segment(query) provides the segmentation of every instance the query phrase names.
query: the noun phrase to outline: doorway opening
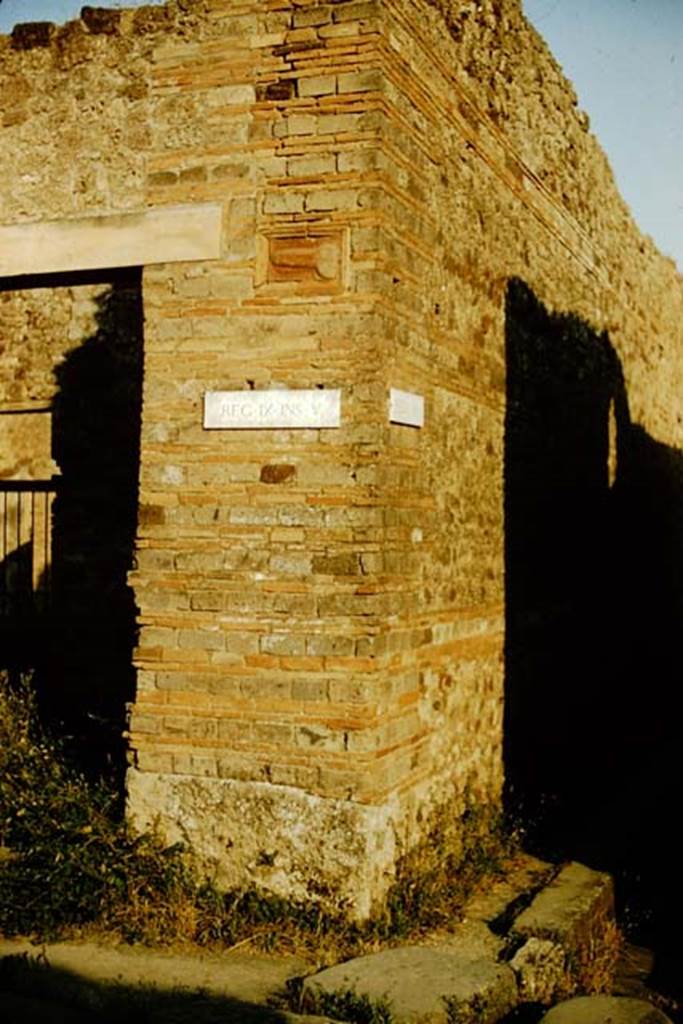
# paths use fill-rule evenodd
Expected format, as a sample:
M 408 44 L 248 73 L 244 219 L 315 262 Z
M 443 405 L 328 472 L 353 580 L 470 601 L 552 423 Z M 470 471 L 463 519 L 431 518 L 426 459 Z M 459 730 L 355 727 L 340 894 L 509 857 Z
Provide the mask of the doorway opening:
M 71 273 L 9 279 L 0 282 L 0 342 L 5 370 L 0 378 L 0 425 L 7 425 L 0 447 L 0 556 L 0 606 L 1 666 L 14 674 L 33 671 L 44 715 L 63 735 L 82 766 L 89 771 L 123 775 L 125 706 L 134 696 L 135 603 L 126 578 L 131 567 L 136 528 L 140 446 L 143 318 L 140 269 Z
M 505 451 L 506 673 L 504 740 L 507 808 L 522 819 L 532 850 L 556 860 L 573 858 L 614 873 L 622 916 L 634 938 L 655 948 L 660 966 L 672 961 L 680 979 L 678 946 L 683 903 L 677 849 L 670 832 L 671 810 L 680 806 L 683 789 L 678 761 L 683 733 L 683 700 L 680 687 L 680 627 L 683 611 L 683 452 L 653 439 L 631 416 L 621 363 L 609 339 L 574 314 L 549 312 L 523 281 L 509 282 L 506 305 L 507 398 Z

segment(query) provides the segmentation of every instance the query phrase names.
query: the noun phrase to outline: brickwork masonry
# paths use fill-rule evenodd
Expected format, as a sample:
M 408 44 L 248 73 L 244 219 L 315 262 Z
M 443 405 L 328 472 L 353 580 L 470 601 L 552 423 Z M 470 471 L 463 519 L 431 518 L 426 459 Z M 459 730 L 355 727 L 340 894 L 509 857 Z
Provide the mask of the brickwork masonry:
M 363 917 L 389 887 L 397 857 L 423 835 L 433 813 L 448 804 L 456 817 L 468 799 L 498 805 L 502 786 L 505 588 L 504 469 L 506 396 L 505 295 L 510 278 L 523 279 L 550 308 L 574 313 L 609 335 L 624 368 L 634 418 L 661 441 L 683 443 L 675 399 L 683 383 L 681 277 L 636 230 L 571 88 L 514 0 L 450 3 L 445 0 L 176 0 L 163 6 L 115 13 L 93 9 L 65 27 L 23 28 L 0 41 L 0 91 L 5 142 L 0 155 L 2 219 L 10 223 L 201 202 L 220 203 L 224 211 L 221 259 L 144 267 L 145 353 L 137 565 L 128 576 L 138 604 L 137 692 L 130 723 L 129 807 L 136 821 L 160 819 L 172 837 L 187 837 L 221 880 L 324 901 Z M 204 431 L 201 419 L 205 391 L 281 388 L 341 388 L 340 429 Z M 390 386 L 424 395 L 426 416 L 423 429 L 388 423 Z

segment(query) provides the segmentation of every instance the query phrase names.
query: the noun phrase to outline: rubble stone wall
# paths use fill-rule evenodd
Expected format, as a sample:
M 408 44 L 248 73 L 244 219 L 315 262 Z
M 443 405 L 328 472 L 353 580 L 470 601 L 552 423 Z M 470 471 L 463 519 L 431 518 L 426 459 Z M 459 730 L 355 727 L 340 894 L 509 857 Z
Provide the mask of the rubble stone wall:
M 0 438 L 0 478 L 36 479 L 49 477 L 58 470 L 52 456 L 52 404 L 57 386 L 53 372 L 69 352 L 96 331 L 97 296 L 106 289 L 106 285 L 81 285 L 75 288 L 65 286 L 12 289 L 0 292 L 0 411 L 2 427 Z

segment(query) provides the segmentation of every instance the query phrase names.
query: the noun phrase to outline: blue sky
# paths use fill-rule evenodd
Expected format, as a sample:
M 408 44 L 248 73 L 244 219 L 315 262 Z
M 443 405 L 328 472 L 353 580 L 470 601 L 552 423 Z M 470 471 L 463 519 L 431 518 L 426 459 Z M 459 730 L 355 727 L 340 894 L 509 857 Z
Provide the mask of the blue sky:
M 523 0 L 525 12 L 545 39 L 576 88 L 581 107 L 589 114 L 592 128 L 607 153 L 620 188 L 642 230 L 651 235 L 662 251 L 675 258 L 683 271 L 683 0 Z M 2 0 L 0 7 L 0 32 L 9 31 L 16 21 L 43 20 L 62 22 L 78 15 L 84 0 Z M 141 6 L 141 0 L 99 0 L 103 6 Z
M 651 235 L 661 250 L 676 259 L 683 272 L 683 0 L 523 0 L 525 12 L 545 39 L 575 87 L 581 107 L 590 115 L 591 127 L 609 157 L 618 185 L 642 230 Z
M 78 16 L 82 7 L 87 5 L 113 8 L 120 7 L 137 7 L 146 4 L 159 4 L 165 0 L 0 0 L 0 33 L 7 32 L 18 22 L 47 20 L 57 23 L 63 23 Z

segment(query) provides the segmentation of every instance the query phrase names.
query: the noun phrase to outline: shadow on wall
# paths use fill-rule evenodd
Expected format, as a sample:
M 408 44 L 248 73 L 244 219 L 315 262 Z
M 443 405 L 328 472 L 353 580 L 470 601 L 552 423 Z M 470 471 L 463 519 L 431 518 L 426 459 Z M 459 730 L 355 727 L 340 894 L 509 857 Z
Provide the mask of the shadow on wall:
M 22 543 L 9 552 L 0 562 L 0 635 L 1 667 L 8 672 L 10 679 L 18 680 L 24 672 L 36 667 L 42 660 L 48 641 L 48 625 L 46 603 L 47 590 L 41 577 L 39 588 L 34 587 L 34 552 L 32 543 Z M 2 527 L 4 531 L 9 515 L 6 506 L 2 511 Z
M 48 616 L 26 619 L 20 636 L 22 651 L 13 650 L 15 666 L 35 669 L 42 706 L 47 716 L 71 742 L 78 759 L 87 770 L 120 772 L 123 766 L 125 705 L 135 695 L 132 655 L 136 635 L 134 598 L 125 577 L 131 567 L 137 519 L 142 375 L 142 308 L 140 270 L 117 271 L 106 279 L 110 287 L 97 298 L 96 331 L 55 367 L 56 392 L 53 404 L 52 453 L 62 475 L 52 509 L 52 562 Z M 22 281 L 13 287 L 59 287 L 102 282 L 91 275 L 58 275 Z
M 505 461 L 506 575 L 506 704 L 505 745 L 508 807 L 527 823 L 531 839 L 543 854 L 580 858 L 616 873 L 627 909 L 645 939 L 665 945 L 680 925 L 682 906 L 671 824 L 683 796 L 679 748 L 683 735 L 680 640 L 683 605 L 683 453 L 653 440 L 631 420 L 620 362 L 606 334 L 598 334 L 577 315 L 550 314 L 522 281 L 509 283 L 506 308 L 507 394 Z
M 134 697 L 132 653 L 135 642 L 135 603 L 125 577 L 131 566 L 137 521 L 142 375 L 142 303 L 139 271 L 121 272 L 98 302 L 96 333 L 68 354 L 55 371 L 57 386 L 53 410 L 53 456 L 63 477 L 53 508 L 53 636 L 50 671 L 45 697 L 52 717 L 61 718 L 68 730 L 83 740 L 83 748 L 97 761 L 111 759 L 118 764 L 122 761 L 125 703 Z

